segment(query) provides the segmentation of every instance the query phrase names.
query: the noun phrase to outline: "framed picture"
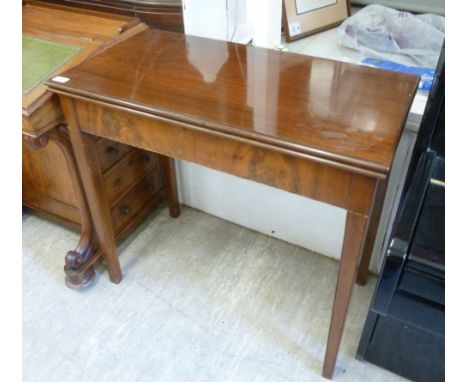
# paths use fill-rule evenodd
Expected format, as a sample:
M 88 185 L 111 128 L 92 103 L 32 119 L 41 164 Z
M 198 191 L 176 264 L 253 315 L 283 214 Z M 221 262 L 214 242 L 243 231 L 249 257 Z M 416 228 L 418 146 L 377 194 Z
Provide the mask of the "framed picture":
M 303 37 L 338 25 L 349 16 L 349 0 L 283 0 L 283 26 L 287 43 Z

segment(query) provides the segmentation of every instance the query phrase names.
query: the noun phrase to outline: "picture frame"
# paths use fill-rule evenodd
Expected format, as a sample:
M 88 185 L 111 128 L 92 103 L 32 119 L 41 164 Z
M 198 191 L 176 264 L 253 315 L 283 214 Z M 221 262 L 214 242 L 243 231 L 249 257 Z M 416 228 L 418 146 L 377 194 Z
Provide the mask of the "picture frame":
M 338 25 L 350 15 L 349 0 L 283 0 L 283 15 L 282 19 L 286 42 L 290 42 L 301 38 L 333 27 Z

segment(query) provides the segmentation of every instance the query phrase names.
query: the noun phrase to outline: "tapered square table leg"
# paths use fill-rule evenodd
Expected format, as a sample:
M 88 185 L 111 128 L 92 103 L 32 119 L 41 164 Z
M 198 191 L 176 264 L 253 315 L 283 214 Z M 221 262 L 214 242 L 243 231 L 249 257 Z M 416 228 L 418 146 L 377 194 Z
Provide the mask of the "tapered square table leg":
M 367 217 L 350 212 L 347 212 L 345 234 L 334 300 L 333 309 L 329 332 L 325 357 L 322 374 L 326 378 L 331 379 L 336 361 L 351 296 L 357 268 L 359 263 L 361 250 L 365 237 L 367 221 Z

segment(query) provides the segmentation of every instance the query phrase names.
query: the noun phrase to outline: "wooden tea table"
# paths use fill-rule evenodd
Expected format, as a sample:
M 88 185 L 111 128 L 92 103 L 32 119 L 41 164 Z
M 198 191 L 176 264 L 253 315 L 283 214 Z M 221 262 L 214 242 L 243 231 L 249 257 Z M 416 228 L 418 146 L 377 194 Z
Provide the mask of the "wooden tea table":
M 403 126 L 418 84 L 418 77 L 345 63 L 156 30 L 147 30 L 115 46 L 62 74 L 67 82 L 47 81 L 48 88 L 59 95 L 93 219 L 111 280 L 116 283 L 120 282 L 122 275 L 111 230 L 111 220 L 109 206 L 90 145 L 94 135 L 246 178 L 339 207 L 347 209 L 346 226 L 323 372 L 323 376 L 331 378 L 336 360 L 351 294 L 363 247 L 372 247 L 374 233 L 366 236 L 375 211 L 380 211 L 382 196 Z M 175 178 L 169 180 L 171 192 L 177 193 Z

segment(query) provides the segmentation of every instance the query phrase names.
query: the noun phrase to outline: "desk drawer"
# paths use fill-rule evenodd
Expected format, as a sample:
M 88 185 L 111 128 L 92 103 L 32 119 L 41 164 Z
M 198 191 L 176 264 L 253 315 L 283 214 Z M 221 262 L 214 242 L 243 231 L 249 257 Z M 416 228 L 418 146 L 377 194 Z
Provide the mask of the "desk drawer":
M 131 146 L 126 145 L 116 142 L 102 138 L 96 142 L 96 149 L 98 153 L 99 160 L 102 172 L 105 172 L 132 150 Z
M 156 166 L 159 167 L 158 155 L 141 150 L 132 150 L 128 155 L 123 158 L 115 165 L 106 172 L 103 177 L 105 189 L 109 200 L 112 206 L 117 198 L 128 190 L 146 174 Z
M 153 197 L 161 190 L 162 186 L 161 177 L 159 167 L 155 167 L 151 173 L 147 175 L 131 190 L 122 198 L 121 198 L 111 210 L 112 218 L 115 231 L 117 234 L 122 229 L 144 208 L 148 205 Z

